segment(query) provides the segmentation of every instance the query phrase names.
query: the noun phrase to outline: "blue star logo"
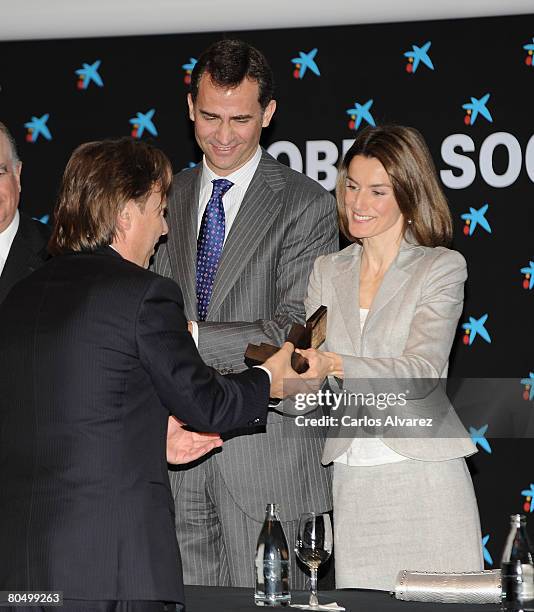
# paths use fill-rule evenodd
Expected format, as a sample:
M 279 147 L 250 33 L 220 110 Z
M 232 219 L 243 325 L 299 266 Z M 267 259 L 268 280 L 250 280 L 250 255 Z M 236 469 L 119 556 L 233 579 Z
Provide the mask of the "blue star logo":
M 135 138 L 141 138 L 145 130 L 153 136 L 157 136 L 158 134 L 157 130 L 152 120 L 155 113 L 155 109 L 151 109 L 145 113 L 137 112 L 137 116 L 132 118 L 128 121 L 133 125 L 131 136 Z
M 86 89 L 92 81 L 99 87 L 103 87 L 103 82 L 98 70 L 101 64 L 101 60 L 97 60 L 92 64 L 83 63 L 81 68 L 76 70 L 75 72 L 78 76 L 78 89 Z
M 294 73 L 295 78 L 302 79 L 308 69 L 316 75 L 320 77 L 320 72 L 315 59 L 318 49 L 314 47 L 310 52 L 306 53 L 299 50 L 299 56 L 292 59 L 291 62 L 295 64 L 296 66 Z
M 525 386 L 525 391 L 528 392 L 528 400 L 530 401 L 534 400 L 534 372 L 530 372 L 528 378 L 524 378 L 520 380 L 521 384 Z
M 33 219 L 38 221 L 45 225 L 47 225 L 50 217 L 49 214 L 46 214 L 40 217 L 33 217 Z
M 191 75 L 194 68 L 197 63 L 197 59 L 193 57 L 189 57 L 189 62 L 183 64 L 181 69 L 185 70 L 185 72 L 184 81 L 186 85 L 189 85 L 191 81 Z
M 478 335 L 488 343 L 491 343 L 491 338 L 488 332 L 485 327 L 485 324 L 488 318 L 487 312 L 478 319 L 470 316 L 469 318 L 469 322 L 462 325 L 462 327 L 465 331 L 464 342 L 469 344 L 470 347 Z M 467 343 L 465 339 L 466 335 L 469 338 Z
M 183 69 L 187 72 L 191 73 L 193 70 L 198 60 L 196 58 L 190 57 L 189 62 L 182 65 L 182 69 Z
M 431 41 L 429 41 L 420 47 L 416 45 L 412 45 L 412 51 L 406 51 L 403 56 L 407 57 L 409 62 L 406 68 L 407 72 L 411 73 L 415 73 L 420 63 L 426 65 L 429 69 L 434 70 L 434 66 L 428 54 L 428 51 L 431 45 Z
M 531 43 L 528 43 L 522 46 L 527 51 L 527 55 L 525 58 L 525 64 L 528 66 L 533 66 L 534 42 L 534 36 Z
M 472 207 L 469 208 L 469 213 L 462 214 L 461 217 L 466 222 L 464 228 L 464 234 L 471 236 L 479 224 L 487 233 L 492 233 L 491 228 L 485 216 L 489 206 L 486 202 L 479 210 Z
M 482 539 L 482 545 L 483 557 L 486 563 L 491 566 L 493 565 L 493 560 L 487 548 L 487 544 L 490 538 L 490 536 L 489 535 L 485 535 Z
M 521 268 L 521 272 L 525 275 L 524 287 L 530 290 L 534 287 L 534 261 L 530 260 L 528 266 Z
M 346 110 L 346 114 L 351 115 L 351 121 L 348 123 L 350 128 L 356 130 L 360 127 L 362 120 L 365 120 L 368 124 L 372 126 L 376 126 L 374 119 L 370 112 L 370 109 L 373 104 L 373 99 L 369 99 L 363 104 L 356 102 L 354 103 L 354 107 Z
M 473 427 L 469 427 L 469 432 L 472 440 L 474 444 L 479 446 L 488 453 L 491 454 L 492 452 L 491 446 L 485 436 L 488 428 L 487 424 L 478 429 Z
M 534 509 L 534 505 L 533 501 L 534 495 L 534 483 L 531 483 L 529 489 L 526 489 L 521 492 L 521 495 L 527 498 L 527 501 L 530 501 L 530 513 L 532 513 Z
M 492 117 L 486 105 L 491 94 L 487 93 L 479 99 L 472 97 L 470 98 L 471 102 L 463 104 L 462 108 L 466 110 L 466 114 L 464 118 L 464 123 L 467 125 L 473 125 L 475 122 L 479 114 L 490 122 L 493 122 Z
M 31 121 L 25 123 L 24 125 L 28 130 L 26 138 L 26 141 L 31 142 L 36 142 L 39 136 L 43 136 L 47 140 L 51 141 L 52 136 L 46 124 L 49 118 L 49 114 L 47 113 L 40 117 L 32 116 Z

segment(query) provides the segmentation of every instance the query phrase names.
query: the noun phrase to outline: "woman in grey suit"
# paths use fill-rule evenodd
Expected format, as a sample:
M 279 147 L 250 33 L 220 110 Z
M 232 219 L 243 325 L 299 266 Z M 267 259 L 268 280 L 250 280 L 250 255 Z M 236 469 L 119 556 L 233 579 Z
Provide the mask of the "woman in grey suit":
M 308 316 L 322 304 L 328 307 L 327 336 L 323 351 L 301 351 L 312 363 L 342 380 L 344 391 L 359 392 L 362 379 L 438 379 L 447 377 L 448 358 L 462 308 L 466 266 L 462 255 L 445 247 L 451 240 L 452 222 L 448 205 L 439 185 L 432 158 L 420 133 L 411 128 L 392 126 L 363 129 L 342 162 L 337 185 L 338 210 L 342 232 L 353 244 L 340 252 L 317 258 L 309 283 L 306 305 Z M 399 570 L 444 571 L 482 570 L 479 515 L 473 489 L 464 458 L 477 451 L 449 403 L 437 438 L 411 437 L 329 437 L 324 450 L 323 463 L 334 462 L 334 502 L 336 581 L 338 588 L 350 587 L 392 590 Z M 428 398 L 408 403 L 423 416 L 430 403 Z

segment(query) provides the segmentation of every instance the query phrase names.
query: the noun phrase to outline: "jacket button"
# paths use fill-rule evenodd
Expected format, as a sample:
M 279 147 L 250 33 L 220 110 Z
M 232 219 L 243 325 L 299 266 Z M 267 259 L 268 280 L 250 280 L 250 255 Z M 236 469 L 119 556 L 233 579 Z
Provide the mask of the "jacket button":
M 260 423 L 260 418 L 256 418 L 248 422 L 249 425 L 255 425 Z

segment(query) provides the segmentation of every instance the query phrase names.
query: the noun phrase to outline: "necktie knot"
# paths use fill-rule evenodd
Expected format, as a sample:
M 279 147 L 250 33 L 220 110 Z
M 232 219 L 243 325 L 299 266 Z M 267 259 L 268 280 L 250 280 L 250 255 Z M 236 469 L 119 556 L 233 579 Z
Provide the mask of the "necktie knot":
M 213 188 L 212 193 L 212 197 L 217 196 L 222 198 L 227 191 L 233 186 L 232 182 L 226 179 L 220 178 L 222 179 L 216 179 L 212 180 Z

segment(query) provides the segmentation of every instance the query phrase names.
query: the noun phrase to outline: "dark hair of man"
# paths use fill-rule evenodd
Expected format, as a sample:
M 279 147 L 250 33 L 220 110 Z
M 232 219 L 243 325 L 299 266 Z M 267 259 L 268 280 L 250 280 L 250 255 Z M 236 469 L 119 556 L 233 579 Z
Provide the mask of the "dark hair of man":
M 49 253 L 55 255 L 70 251 L 92 250 L 112 243 L 118 232 L 117 222 L 118 216 L 128 201 L 134 200 L 142 212 L 147 201 L 153 191 L 161 192 L 161 205 L 163 206 L 172 181 L 172 166 L 163 152 L 143 141 L 124 138 L 117 140 L 105 140 L 83 144 L 74 151 L 66 166 L 54 214 L 54 230 L 48 246 Z
M 358 155 L 377 159 L 382 165 L 387 173 L 392 185 L 395 198 L 404 219 L 404 236 L 408 232 L 418 244 L 432 247 L 449 245 L 452 239 L 452 219 L 447 201 L 439 183 L 435 166 L 427 146 L 420 132 L 413 128 L 394 125 L 387 125 L 376 127 L 367 127 L 357 134 L 355 141 L 346 154 L 340 166 L 337 179 L 336 190 L 339 224 L 342 232 L 351 242 L 361 242 L 350 234 L 347 214 L 345 206 L 345 193 L 349 166 L 353 158 Z
M 191 79 L 191 95 L 194 103 L 198 94 L 200 80 L 203 74 L 208 73 L 214 85 L 225 88 L 235 88 L 246 78 L 257 81 L 259 92 L 258 100 L 261 107 L 264 110 L 273 97 L 274 89 L 274 81 L 271 69 L 267 61 L 261 52 L 243 41 L 234 39 L 224 39 L 213 44 L 201 54 L 192 72 Z

